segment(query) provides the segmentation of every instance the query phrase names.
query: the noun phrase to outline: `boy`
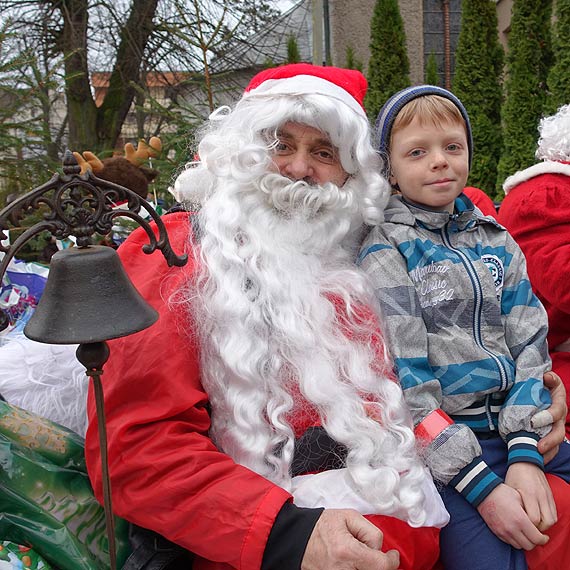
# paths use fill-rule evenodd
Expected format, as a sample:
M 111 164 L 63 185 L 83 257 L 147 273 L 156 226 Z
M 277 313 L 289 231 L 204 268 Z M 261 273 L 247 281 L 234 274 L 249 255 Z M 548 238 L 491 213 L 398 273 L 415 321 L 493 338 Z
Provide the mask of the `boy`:
M 385 212 L 385 223 L 374 228 L 364 243 L 359 261 L 374 282 L 384 318 L 384 324 L 400 380 L 414 419 L 416 435 L 425 446 L 425 457 L 452 518 L 441 534 L 442 560 L 446 568 L 510 570 L 527 568 L 524 552 L 549 541 L 544 532 L 557 521 L 556 507 L 544 471 L 543 460 L 536 443 L 545 430 L 530 421 L 534 414 L 548 405 L 550 398 L 540 379 L 549 367 L 546 313 L 529 286 L 523 254 L 508 233 L 492 219 L 483 215 L 463 193 L 472 156 L 472 140 L 468 115 L 460 101 L 452 93 L 434 86 L 415 86 L 397 93 L 382 108 L 376 124 L 380 152 L 388 159 L 386 175 L 399 195 L 392 196 Z M 555 459 L 545 469 L 570 481 L 570 446 L 564 443 Z

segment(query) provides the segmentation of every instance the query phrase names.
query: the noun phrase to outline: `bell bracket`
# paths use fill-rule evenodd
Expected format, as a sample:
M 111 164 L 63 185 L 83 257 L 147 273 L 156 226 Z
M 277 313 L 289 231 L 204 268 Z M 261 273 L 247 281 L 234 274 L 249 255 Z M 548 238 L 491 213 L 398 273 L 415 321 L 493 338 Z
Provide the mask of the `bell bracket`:
M 0 264 L 0 279 L 2 278 L 10 261 L 26 242 L 43 231 L 48 231 L 59 240 L 74 236 L 79 247 L 86 247 L 92 244 L 93 234 L 106 235 L 111 231 L 115 218 L 122 217 L 130 218 L 139 224 L 147 234 L 150 243 L 143 245 L 143 251 L 148 254 L 158 249 L 162 252 L 169 266 L 183 266 L 187 261 L 187 255 L 178 255 L 172 250 L 164 224 L 154 208 L 144 199 L 132 190 L 95 176 L 91 171 L 81 174 L 79 165 L 71 152 L 67 149 L 63 161 L 63 174 L 56 173 L 51 180 L 12 202 L 0 212 L 0 242 L 7 238 L 6 231 L 19 225 L 22 220 L 33 214 L 36 210 L 42 212 L 42 219 L 22 232 L 11 245 L 5 246 L 0 243 L 0 252 L 5 254 Z M 159 236 L 147 220 L 140 214 L 141 210 L 145 210 L 156 225 Z M 115 207 L 120 203 L 121 208 Z

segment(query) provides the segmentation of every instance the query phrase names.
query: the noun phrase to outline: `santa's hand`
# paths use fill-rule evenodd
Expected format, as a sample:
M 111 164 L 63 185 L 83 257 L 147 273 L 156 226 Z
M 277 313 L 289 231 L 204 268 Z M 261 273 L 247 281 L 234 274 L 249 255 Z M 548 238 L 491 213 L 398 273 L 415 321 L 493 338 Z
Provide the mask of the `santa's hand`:
M 518 491 L 505 484 L 500 484 L 485 498 L 477 508 L 479 513 L 485 521 L 492 532 L 503 541 L 518 549 L 531 550 L 538 545 L 543 545 L 550 540 L 548 536 L 541 533 L 530 519 L 524 509 L 522 499 Z
M 568 410 L 566 402 L 566 390 L 559 376 L 552 371 L 544 373 L 544 384 L 550 391 L 552 402 L 551 406 L 547 410 L 543 410 L 537 413 L 532 419 L 532 424 L 534 428 L 542 427 L 551 423 L 552 427 L 550 433 L 541 439 L 538 444 L 538 451 L 543 454 L 545 465 L 556 455 L 565 435 L 565 423 Z M 545 421 L 541 421 L 544 417 Z
M 356 511 L 349 509 L 325 509 L 318 520 L 309 539 L 302 561 L 301 570 L 396 570 L 399 566 L 399 553 L 393 549 L 385 553 L 380 551 L 384 539 L 381 531 Z

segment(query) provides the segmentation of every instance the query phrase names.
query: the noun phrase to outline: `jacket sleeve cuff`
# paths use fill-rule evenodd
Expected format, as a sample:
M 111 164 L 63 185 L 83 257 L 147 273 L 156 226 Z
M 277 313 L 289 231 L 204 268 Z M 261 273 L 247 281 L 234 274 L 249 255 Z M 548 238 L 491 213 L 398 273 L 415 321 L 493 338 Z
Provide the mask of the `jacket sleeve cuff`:
M 458 492 L 471 504 L 476 507 L 499 485 L 504 481 L 493 472 L 483 460 L 478 456 L 469 464 L 462 469 L 449 483 Z
M 414 431 L 417 438 L 425 442 L 430 443 L 439 437 L 445 429 L 454 424 L 454 422 L 442 409 L 438 408 L 430 412 L 423 420 L 419 422 Z
M 307 544 L 316 523 L 324 509 L 304 508 L 298 507 L 287 501 L 278 513 L 266 544 L 262 562 L 261 570 L 273 570 L 282 568 L 295 569 L 300 569 Z
M 531 463 L 539 467 L 544 470 L 544 461 L 543 457 L 539 452 L 537 447 L 539 438 L 537 434 L 525 431 L 520 431 L 508 435 L 506 439 L 508 450 L 508 466 L 518 462 L 522 462 Z

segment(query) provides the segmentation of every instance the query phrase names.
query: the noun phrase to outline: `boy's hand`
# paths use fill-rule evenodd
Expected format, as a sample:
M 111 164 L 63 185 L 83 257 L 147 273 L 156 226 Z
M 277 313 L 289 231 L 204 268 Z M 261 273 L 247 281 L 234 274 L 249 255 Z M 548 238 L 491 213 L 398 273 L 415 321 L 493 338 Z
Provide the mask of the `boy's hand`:
M 508 468 L 505 481 L 506 484 L 519 492 L 523 503 L 523 507 L 528 516 L 531 521 L 540 531 L 544 532 L 556 523 L 557 519 L 557 514 L 555 502 L 550 487 L 542 470 L 538 466 L 528 463 L 520 462 L 513 464 Z
M 518 549 L 532 550 L 535 546 L 547 544 L 549 536 L 542 534 L 532 522 L 523 508 L 522 499 L 518 491 L 505 484 L 501 484 L 492 491 L 477 507 L 479 513 L 494 534 L 503 541 Z

